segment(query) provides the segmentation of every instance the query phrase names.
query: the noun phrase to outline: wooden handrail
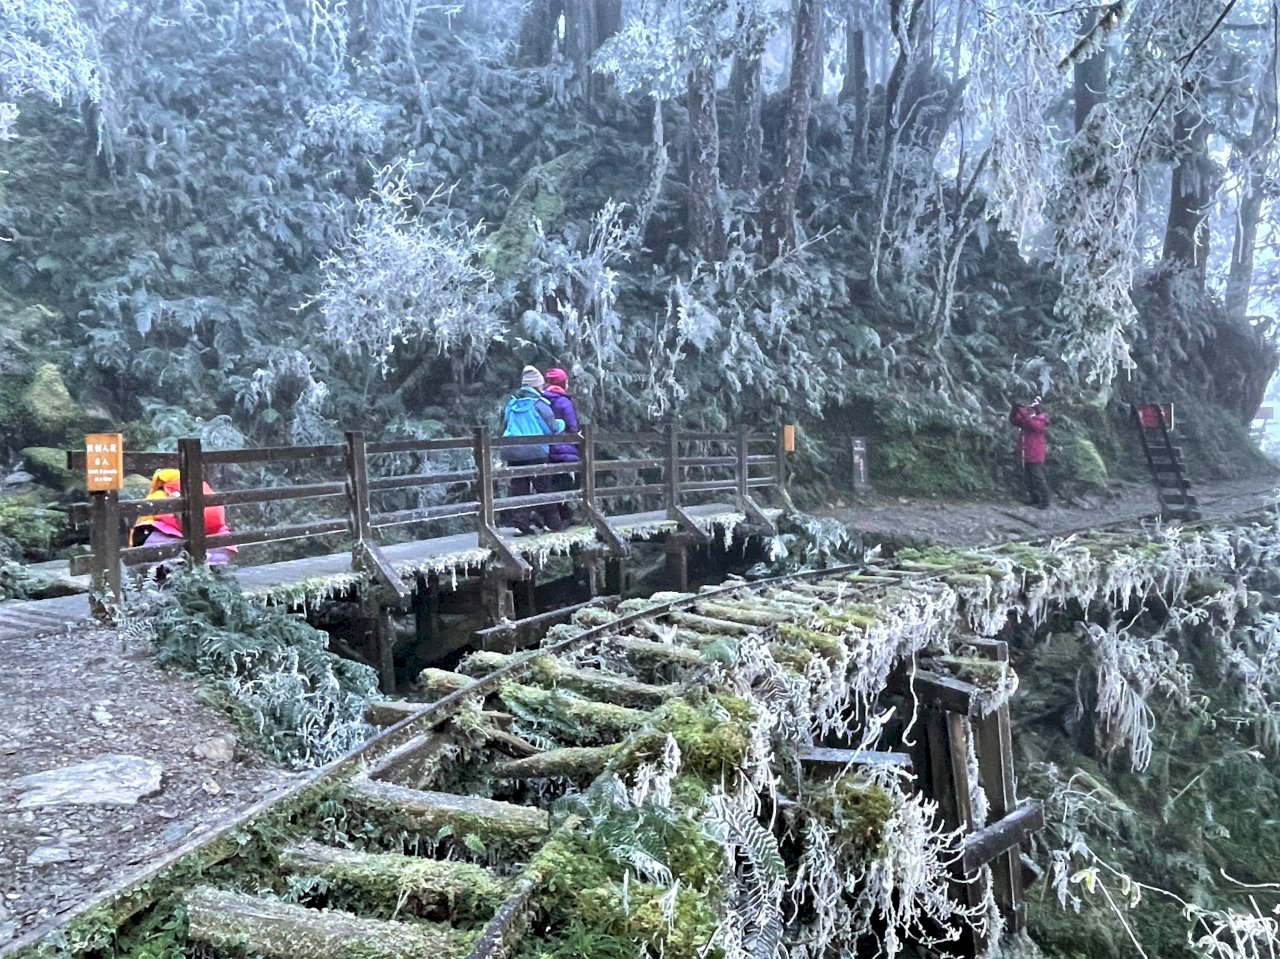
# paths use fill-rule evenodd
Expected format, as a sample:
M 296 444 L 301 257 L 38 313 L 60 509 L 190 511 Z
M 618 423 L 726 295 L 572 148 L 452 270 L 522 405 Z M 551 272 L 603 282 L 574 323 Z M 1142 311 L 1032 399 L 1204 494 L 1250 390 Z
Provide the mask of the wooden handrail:
M 697 432 L 683 433 L 671 426 L 661 432 L 599 433 L 588 426 L 579 432 L 545 437 L 543 442 L 578 447 L 579 462 L 504 465 L 494 459 L 505 448 L 531 444 L 531 437 L 495 437 L 480 427 L 469 437 L 368 443 L 361 432 L 348 432 L 342 444 L 208 451 L 196 437 L 180 440 L 178 452 L 140 451 L 124 453 L 125 471 L 176 468 L 183 472 L 183 494 L 161 500 L 120 500 L 117 492 L 93 493 L 89 504 L 72 508 L 73 522 L 90 524 L 91 555 L 77 558 L 72 565 L 91 573 L 95 597 L 121 596 L 122 566 L 151 563 L 186 554 L 193 562 L 204 562 L 210 550 L 347 534 L 352 542 L 354 561 L 369 561 L 369 550 L 377 554 L 376 531 L 396 526 L 473 518 L 483 543 L 500 551 L 499 561 L 519 574 L 523 561 L 497 533 L 499 511 L 566 503 L 578 504 L 612 551 L 621 552 L 627 547 L 610 529 L 600 503 L 621 498 L 661 497 L 667 515 L 686 536 L 703 536 L 684 510 L 685 496 L 730 492 L 754 522 L 767 522 L 750 497 L 754 491 L 775 486 L 785 498 L 786 465 L 782 434 Z M 343 498 L 343 518 L 317 518 L 208 536 L 204 522 L 205 509 Z M 211 466 L 245 467 L 314 462 L 307 482 L 204 493 L 204 480 Z M 371 475 L 370 457 L 470 452 L 471 467 L 456 462 L 448 472 Z M 141 517 L 157 513 L 180 515 L 185 536 L 181 541 L 133 547 L 124 542 L 128 529 Z M 498 497 L 497 481 L 569 474 L 580 476 L 579 489 Z M 414 507 L 382 499 L 386 494 L 435 488 L 445 501 Z M 599 455 L 601 443 L 611 446 L 649 446 L 655 455 L 612 459 Z M 661 471 L 654 481 L 611 486 L 599 483 L 602 476 L 616 481 L 625 471 Z M 71 450 L 66 457 L 70 468 L 84 470 L 85 453 Z M 462 484 L 471 486 L 469 500 L 448 489 Z M 376 495 L 383 508 L 374 509 L 369 500 Z

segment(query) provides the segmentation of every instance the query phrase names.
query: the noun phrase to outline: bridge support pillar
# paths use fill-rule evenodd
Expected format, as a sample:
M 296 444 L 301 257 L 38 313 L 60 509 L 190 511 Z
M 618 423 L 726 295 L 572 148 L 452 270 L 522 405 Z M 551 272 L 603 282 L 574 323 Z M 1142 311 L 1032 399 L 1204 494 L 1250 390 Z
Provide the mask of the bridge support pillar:
M 509 578 L 500 571 L 491 568 L 485 570 L 481 582 L 482 605 L 487 619 L 490 625 L 496 625 L 505 620 L 513 620 L 517 618 L 515 612 L 515 599 Z
M 666 566 L 669 580 L 675 590 L 682 592 L 687 592 L 689 588 L 689 573 L 688 554 L 691 538 L 689 534 L 682 532 L 667 534 L 663 550 L 666 554 Z
M 420 650 L 433 657 L 439 652 L 441 632 L 439 582 L 438 574 L 432 573 L 425 576 L 418 576 L 412 602 L 412 611 L 414 615 L 415 639 Z

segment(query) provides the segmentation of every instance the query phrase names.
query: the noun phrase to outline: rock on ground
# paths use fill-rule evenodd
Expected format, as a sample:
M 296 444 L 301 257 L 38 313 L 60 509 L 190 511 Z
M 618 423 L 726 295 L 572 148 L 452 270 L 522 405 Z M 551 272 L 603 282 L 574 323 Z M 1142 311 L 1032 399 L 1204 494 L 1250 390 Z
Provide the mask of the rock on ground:
M 20 636 L 0 639 L 0 949 L 64 910 L 109 887 L 164 852 L 201 836 L 296 778 L 250 750 L 236 748 L 235 729 L 222 712 L 200 700 L 192 680 L 155 665 L 148 638 L 127 639 L 115 630 L 87 628 L 42 638 Z

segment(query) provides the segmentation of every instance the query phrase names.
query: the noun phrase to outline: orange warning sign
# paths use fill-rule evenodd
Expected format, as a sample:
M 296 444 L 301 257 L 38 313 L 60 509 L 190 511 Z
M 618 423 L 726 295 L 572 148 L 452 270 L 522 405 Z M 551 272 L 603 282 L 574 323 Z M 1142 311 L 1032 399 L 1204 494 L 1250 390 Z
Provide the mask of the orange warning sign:
M 794 452 L 796 440 L 796 427 L 793 425 L 783 425 L 783 450 L 786 452 Z
M 122 489 L 124 480 L 123 457 L 124 442 L 122 433 L 111 434 L 88 434 L 85 438 L 86 464 L 86 487 L 88 491 L 97 492 Z

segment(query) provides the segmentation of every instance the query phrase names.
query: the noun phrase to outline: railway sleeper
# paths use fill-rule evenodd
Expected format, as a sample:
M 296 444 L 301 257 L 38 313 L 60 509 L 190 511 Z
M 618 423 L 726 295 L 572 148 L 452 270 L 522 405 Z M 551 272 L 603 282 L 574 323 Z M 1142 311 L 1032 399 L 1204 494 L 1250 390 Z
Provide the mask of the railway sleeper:
M 389 919 L 402 914 L 435 920 L 462 923 L 482 922 L 492 916 L 511 891 L 512 881 L 498 877 L 482 866 L 454 860 L 440 860 L 396 853 L 365 852 L 339 848 L 308 840 L 282 850 L 280 857 L 281 868 L 293 876 L 321 878 L 325 884 L 322 898 L 326 905 L 334 902 L 359 901 L 363 912 L 376 911 L 379 918 Z
M 433 959 L 460 959 L 468 954 L 474 935 L 442 924 L 412 923 L 363 918 L 345 912 L 315 909 L 202 886 L 189 893 L 185 900 L 188 917 L 190 938 L 221 950 L 281 959 L 305 956 L 309 959 L 346 959 L 357 955 L 364 959 L 402 959 L 407 956 L 429 956 Z
M 550 815 L 544 810 L 473 796 L 414 789 L 378 780 L 359 778 L 354 781 L 348 803 L 364 811 L 391 816 L 429 837 L 445 834 L 460 837 L 471 834 L 524 843 L 545 836 L 550 826 Z
M 565 745 L 600 745 L 616 741 L 644 725 L 651 711 L 635 709 L 608 702 L 585 698 L 567 690 L 545 688 L 508 681 L 501 684 L 499 695 L 502 701 L 524 726 Z
M 497 779 L 521 780 L 562 777 L 580 781 L 593 779 L 603 771 L 609 761 L 621 748 L 620 742 L 608 745 L 588 747 L 561 747 L 550 749 L 528 757 L 496 762 L 487 769 L 487 773 Z
M 658 686 L 640 682 L 625 676 L 604 671 L 567 666 L 547 655 L 535 661 L 527 676 L 538 685 L 548 687 L 562 687 L 590 699 L 610 702 L 627 707 L 650 707 L 659 705 L 678 694 L 678 688 L 673 685 Z M 515 657 L 511 655 L 481 651 L 473 654 L 461 666 L 468 675 L 481 677 L 510 664 Z

